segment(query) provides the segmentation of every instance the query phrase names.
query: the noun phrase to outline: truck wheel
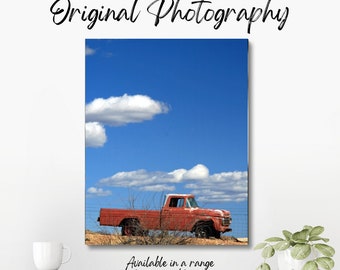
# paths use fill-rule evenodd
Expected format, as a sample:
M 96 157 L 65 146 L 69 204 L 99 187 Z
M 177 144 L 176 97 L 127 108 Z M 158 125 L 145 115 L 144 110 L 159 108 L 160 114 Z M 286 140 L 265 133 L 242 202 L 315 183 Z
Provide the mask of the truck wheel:
M 195 230 L 195 236 L 198 238 L 209 238 L 212 234 L 212 229 L 210 225 L 211 224 L 201 224 L 197 226 Z
M 131 236 L 132 234 L 132 226 L 130 222 L 126 222 L 122 227 L 121 232 L 123 236 Z
M 122 232 L 121 230 L 123 237 L 124 235 L 129 236 L 135 236 L 140 235 L 142 231 L 138 220 L 134 220 L 133 219 L 125 221 L 122 227 Z

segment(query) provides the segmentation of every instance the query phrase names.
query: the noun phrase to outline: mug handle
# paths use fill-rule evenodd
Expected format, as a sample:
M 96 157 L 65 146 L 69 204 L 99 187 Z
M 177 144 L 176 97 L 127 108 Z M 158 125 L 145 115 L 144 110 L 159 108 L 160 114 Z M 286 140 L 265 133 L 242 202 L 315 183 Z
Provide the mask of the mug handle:
M 68 253 L 65 261 L 63 257 L 63 259 L 62 264 L 67 263 L 71 258 L 72 252 L 71 254 L 71 249 L 67 246 L 63 245 L 63 249 L 68 251 Z

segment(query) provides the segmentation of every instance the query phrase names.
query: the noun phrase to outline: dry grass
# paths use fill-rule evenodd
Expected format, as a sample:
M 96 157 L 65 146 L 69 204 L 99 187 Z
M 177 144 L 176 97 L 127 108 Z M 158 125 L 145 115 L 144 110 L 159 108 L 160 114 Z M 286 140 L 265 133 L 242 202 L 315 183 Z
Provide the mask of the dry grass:
M 218 245 L 233 246 L 248 245 L 248 239 L 246 238 L 239 239 L 232 237 L 222 236 L 221 239 L 212 238 L 208 239 L 197 238 L 185 235 L 186 234 L 171 234 L 162 232 L 158 233 L 150 234 L 150 236 L 122 236 L 118 234 L 109 234 L 96 232 L 92 232 L 87 230 L 85 233 L 85 243 L 88 245 Z

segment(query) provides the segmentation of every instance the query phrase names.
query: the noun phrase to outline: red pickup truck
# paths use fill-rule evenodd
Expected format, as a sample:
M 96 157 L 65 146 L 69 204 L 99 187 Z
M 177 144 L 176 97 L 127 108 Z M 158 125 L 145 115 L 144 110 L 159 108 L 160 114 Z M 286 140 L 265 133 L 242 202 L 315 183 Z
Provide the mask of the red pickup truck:
M 169 194 L 165 195 L 164 204 L 160 211 L 156 210 L 115 209 L 107 208 L 101 208 L 98 221 L 101 226 L 110 226 L 121 227 L 122 235 L 143 235 L 147 234 L 148 230 L 187 231 L 194 233 L 196 237 L 203 238 L 215 237 L 220 238 L 221 234 L 232 230 L 230 226 L 232 218 L 229 211 L 199 208 L 194 196 L 190 194 Z

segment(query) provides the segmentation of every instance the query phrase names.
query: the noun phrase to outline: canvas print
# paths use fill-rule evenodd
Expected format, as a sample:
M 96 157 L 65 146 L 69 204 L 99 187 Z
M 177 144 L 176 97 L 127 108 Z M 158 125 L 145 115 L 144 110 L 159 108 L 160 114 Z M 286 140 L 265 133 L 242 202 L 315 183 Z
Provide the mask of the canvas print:
M 248 240 L 248 77 L 248 39 L 85 39 L 85 46 L 85 190 L 85 244 L 93 245 L 248 245 Z

